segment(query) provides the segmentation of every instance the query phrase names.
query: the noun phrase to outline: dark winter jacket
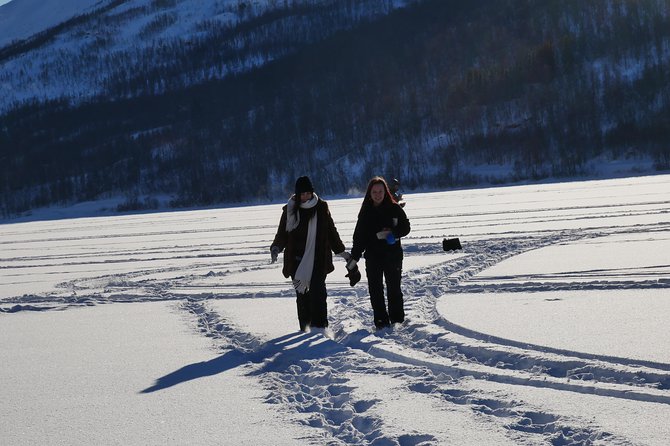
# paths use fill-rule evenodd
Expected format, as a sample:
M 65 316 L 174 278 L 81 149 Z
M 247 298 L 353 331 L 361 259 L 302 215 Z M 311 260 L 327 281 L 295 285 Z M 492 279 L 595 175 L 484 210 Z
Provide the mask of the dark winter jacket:
M 402 207 L 396 203 L 383 203 L 379 206 L 367 206 L 361 209 L 354 232 L 351 254 L 354 259 L 358 261 L 365 252 L 365 258 L 379 258 L 383 256 L 390 256 L 402 259 L 403 254 L 400 239 L 410 233 L 410 223 Z M 396 240 L 394 244 L 389 244 L 386 240 L 377 238 L 377 233 L 387 229 L 391 230 Z
M 315 211 L 317 215 L 317 228 L 314 265 L 314 273 L 320 273 L 324 277 L 334 270 L 332 258 L 332 253 L 339 254 L 345 250 L 345 246 L 341 240 L 332 218 L 326 201 L 319 199 L 317 204 L 311 209 L 305 209 L 299 208 L 300 216 L 300 222 L 297 228 L 290 232 L 286 231 L 287 206 L 283 206 L 283 211 L 274 240 L 272 244 L 281 250 L 285 250 L 283 258 L 283 275 L 288 278 L 294 276 L 304 252 L 306 243 L 309 219 Z

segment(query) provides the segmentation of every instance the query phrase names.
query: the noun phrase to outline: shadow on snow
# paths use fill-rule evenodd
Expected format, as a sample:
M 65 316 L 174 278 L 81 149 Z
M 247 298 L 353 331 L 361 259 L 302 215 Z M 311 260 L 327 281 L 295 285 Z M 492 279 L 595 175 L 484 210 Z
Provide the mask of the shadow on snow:
M 266 342 L 257 350 L 246 352 L 235 349 L 228 351 L 222 355 L 207 361 L 190 364 L 157 379 L 153 385 L 141 391 L 140 393 L 150 393 L 165 389 L 185 382 L 222 373 L 248 363 L 264 364 L 259 370 L 250 373 L 249 375 L 256 375 L 270 371 L 276 371 L 283 370 L 297 361 L 323 358 L 343 351 L 348 348 L 326 337 L 319 332 L 305 333 L 299 332 L 285 335 Z

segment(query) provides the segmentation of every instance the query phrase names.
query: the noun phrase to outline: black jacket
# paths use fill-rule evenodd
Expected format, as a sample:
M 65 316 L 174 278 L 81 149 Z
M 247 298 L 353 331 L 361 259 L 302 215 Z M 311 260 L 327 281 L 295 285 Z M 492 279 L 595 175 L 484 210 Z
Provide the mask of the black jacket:
M 352 257 L 358 261 L 365 252 L 365 258 L 387 256 L 402 258 L 402 249 L 400 238 L 410 233 L 410 223 L 402 207 L 396 203 L 383 203 L 379 206 L 367 206 L 361 209 L 354 232 L 353 240 Z M 377 233 L 387 229 L 391 230 L 396 240 L 394 244 L 389 244 L 386 240 L 377 238 Z
M 272 246 L 280 247 L 280 251 L 285 249 L 283 260 L 283 267 L 282 272 L 285 277 L 294 277 L 299 263 L 298 259 L 303 256 L 306 243 L 308 222 L 313 210 L 317 215 L 317 228 L 314 267 L 314 271 L 325 276 L 334 270 L 332 259 L 332 253 L 340 253 L 346 249 L 341 240 L 332 218 L 326 201 L 319 199 L 315 207 L 309 210 L 299 209 L 301 213 L 300 223 L 297 228 L 290 232 L 286 232 L 287 206 L 283 206 L 283 211 Z

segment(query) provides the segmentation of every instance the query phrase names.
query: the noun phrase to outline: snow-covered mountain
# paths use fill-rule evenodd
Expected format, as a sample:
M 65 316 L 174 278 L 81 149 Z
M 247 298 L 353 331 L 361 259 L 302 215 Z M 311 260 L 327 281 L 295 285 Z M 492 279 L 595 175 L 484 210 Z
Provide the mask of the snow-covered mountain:
M 18 102 L 66 97 L 77 102 L 115 91 L 123 96 L 139 94 L 159 94 L 167 90 L 200 83 L 245 71 L 292 52 L 299 46 L 325 37 L 340 29 L 353 26 L 357 21 L 383 14 L 413 1 L 407 0 L 354 2 L 348 19 L 319 29 L 312 26 L 308 35 L 290 35 L 291 19 L 306 20 L 318 10 L 331 9 L 337 14 L 335 0 L 294 0 L 290 2 L 274 0 L 204 0 L 50 0 L 43 2 L 32 0 L 16 0 L 0 10 L 0 46 L 6 46 L 0 53 L 0 111 Z M 143 82 L 132 90 L 118 91 L 120 82 L 128 82 L 138 74 L 143 77 L 154 69 L 163 71 L 173 70 L 172 76 L 149 85 Z M 200 64 L 190 65 L 192 52 L 210 53 Z
M 0 48 L 14 41 L 25 39 L 78 15 L 84 14 L 93 10 L 103 2 L 103 0 L 14 0 L 0 6 Z
M 632 165 L 633 170 L 615 175 L 670 169 L 670 142 L 667 131 L 670 108 L 670 13 L 667 0 L 614 3 L 552 0 L 531 6 L 526 0 L 455 2 L 433 0 L 108 0 L 92 4 L 61 22 L 0 49 L 0 210 L 6 214 L 49 204 L 127 195 L 133 207 L 140 196 L 171 196 L 172 206 L 284 199 L 296 177 L 307 173 L 318 179 L 322 192 L 341 194 L 361 189 L 373 174 L 400 177 L 407 189 L 420 190 L 457 186 L 597 175 L 599 164 Z

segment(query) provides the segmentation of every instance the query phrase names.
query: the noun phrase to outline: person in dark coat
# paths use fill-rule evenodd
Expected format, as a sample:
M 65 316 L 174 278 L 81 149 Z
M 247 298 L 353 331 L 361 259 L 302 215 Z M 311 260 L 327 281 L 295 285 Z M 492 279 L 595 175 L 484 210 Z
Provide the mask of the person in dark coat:
M 284 251 L 282 273 L 286 278 L 291 277 L 296 292 L 298 320 L 301 331 L 307 331 L 309 327 L 324 328 L 328 326 L 327 311 L 327 292 L 325 282 L 327 275 L 334 270 L 332 253 L 336 253 L 346 260 L 350 260 L 350 254 L 346 252 L 330 213 L 327 202 L 319 198 L 314 192 L 313 185 L 308 177 L 304 176 L 297 179 L 295 186 L 295 193 L 283 208 L 278 228 L 270 249 L 272 262 L 276 261 L 279 253 Z
M 364 254 L 370 299 L 373 311 L 374 323 L 377 329 L 388 327 L 392 323 L 402 323 L 405 317 L 403 295 L 401 289 L 401 281 L 403 254 L 400 238 L 406 236 L 410 231 L 410 223 L 403 209 L 394 199 L 385 180 L 381 177 L 374 177 L 369 181 L 366 193 L 359 214 L 353 237 L 353 245 L 347 266 L 348 270 L 357 263 Z M 384 294 L 384 279 L 386 283 L 388 306 L 386 304 Z
M 389 186 L 390 191 L 395 201 L 402 207 L 404 207 L 406 203 L 405 202 L 403 198 L 403 194 L 400 191 L 400 183 L 398 179 L 397 178 L 393 178 L 390 183 Z

